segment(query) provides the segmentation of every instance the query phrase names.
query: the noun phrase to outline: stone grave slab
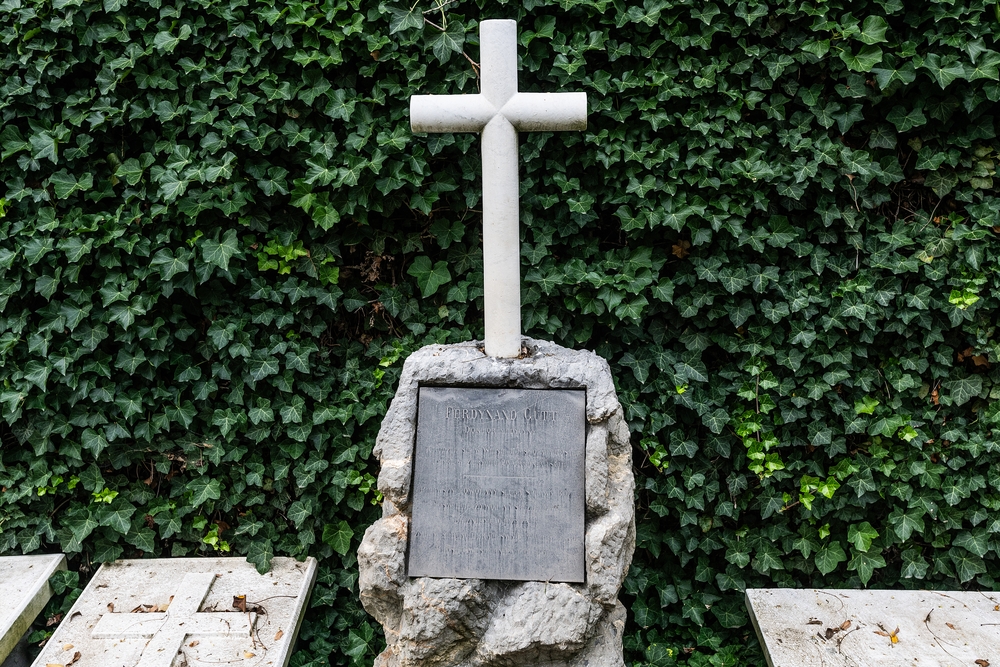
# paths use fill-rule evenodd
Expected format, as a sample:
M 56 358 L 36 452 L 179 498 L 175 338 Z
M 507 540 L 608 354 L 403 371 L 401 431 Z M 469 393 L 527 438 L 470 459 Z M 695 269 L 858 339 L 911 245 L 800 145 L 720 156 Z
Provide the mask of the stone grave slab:
M 313 557 L 302 563 L 290 558 L 273 558 L 271 571 L 263 576 L 241 557 L 122 560 L 102 565 L 35 661 L 34 667 L 60 666 L 89 667 L 205 667 L 225 664 L 234 667 L 286 667 L 318 569 Z
M 824 667 L 983 667 L 1000 665 L 1000 593 L 984 592 L 806 589 L 747 589 L 746 603 L 770 667 L 799 667 L 806 665 Z
M 585 573 L 584 539 L 585 497 L 586 395 L 583 389 L 546 389 L 425 387 L 419 389 L 413 481 L 413 513 L 407 574 L 417 576 L 534 581 L 583 582 Z
M 55 571 L 66 568 L 66 557 L 62 554 L 46 554 L 44 555 L 6 556 L 0 557 L 0 645 L 0 662 L 4 661 L 14 648 L 51 597 L 52 591 L 47 581 Z

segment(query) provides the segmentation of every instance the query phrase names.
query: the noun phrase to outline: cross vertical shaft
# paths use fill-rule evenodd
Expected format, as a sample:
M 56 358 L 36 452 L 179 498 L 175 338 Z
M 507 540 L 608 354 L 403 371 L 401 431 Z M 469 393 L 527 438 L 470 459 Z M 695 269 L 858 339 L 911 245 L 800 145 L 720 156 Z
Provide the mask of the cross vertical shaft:
M 481 94 L 475 95 L 421 95 L 411 97 L 411 127 L 414 132 L 449 132 L 470 131 L 482 133 L 485 343 L 488 356 L 517 357 L 521 350 L 518 143 L 518 131 L 586 130 L 586 93 L 519 93 L 517 89 L 517 24 L 511 20 L 488 20 L 480 23 Z
M 518 142 L 517 131 L 503 113 L 497 113 L 482 130 L 484 275 L 484 303 L 490 304 L 484 312 L 487 355 L 516 358 L 520 352 L 520 268 Z M 481 24 L 481 59 L 482 94 L 498 110 L 517 93 L 516 23 L 512 21 L 486 21 Z

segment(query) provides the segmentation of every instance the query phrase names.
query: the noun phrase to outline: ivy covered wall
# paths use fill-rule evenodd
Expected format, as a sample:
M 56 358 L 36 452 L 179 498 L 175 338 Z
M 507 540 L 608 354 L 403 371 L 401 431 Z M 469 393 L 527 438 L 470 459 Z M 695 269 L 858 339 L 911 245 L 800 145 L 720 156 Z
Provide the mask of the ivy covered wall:
M 355 548 L 379 509 L 371 447 L 406 355 L 425 343 L 461 341 L 482 336 L 479 156 L 474 135 L 410 136 L 407 113 L 412 93 L 476 93 L 477 20 L 514 17 L 520 22 L 521 90 L 586 90 L 591 106 L 588 132 L 526 134 L 521 141 L 524 332 L 602 354 L 611 361 L 634 434 L 639 546 L 623 598 L 630 610 L 625 652 L 632 664 L 763 665 L 741 601 L 747 585 L 993 588 L 1000 577 L 1000 338 L 1000 195 L 996 182 L 1000 9 L 984 1 L 592 0 L 378 4 L 364 0 L 273 3 L 242 0 L 3 0 L 0 12 L 0 553 L 65 550 L 72 562 L 50 614 L 65 608 L 99 562 L 121 557 L 243 554 L 264 570 L 274 555 L 316 556 L 322 568 L 293 666 L 370 665 L 382 639 L 357 602 Z

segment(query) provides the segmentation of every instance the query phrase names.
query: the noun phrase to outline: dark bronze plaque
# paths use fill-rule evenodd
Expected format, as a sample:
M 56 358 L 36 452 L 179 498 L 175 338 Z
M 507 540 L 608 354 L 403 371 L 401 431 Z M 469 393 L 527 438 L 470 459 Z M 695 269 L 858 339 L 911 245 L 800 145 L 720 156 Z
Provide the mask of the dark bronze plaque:
M 408 576 L 584 582 L 585 444 L 585 391 L 420 387 L 419 394 L 408 568 Z

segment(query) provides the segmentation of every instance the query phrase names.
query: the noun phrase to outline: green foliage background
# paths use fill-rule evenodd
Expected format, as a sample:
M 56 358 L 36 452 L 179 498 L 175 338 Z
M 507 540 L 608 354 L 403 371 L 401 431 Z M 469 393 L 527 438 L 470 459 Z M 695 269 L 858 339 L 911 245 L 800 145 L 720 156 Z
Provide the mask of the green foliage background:
M 979 0 L 847 2 L 606 0 L 381 4 L 359 0 L 275 3 L 240 0 L 4 0 L 0 6 L 0 440 L 0 553 L 65 550 L 79 575 L 61 576 L 60 591 L 78 589 L 98 562 L 120 557 L 240 554 L 265 569 L 273 555 L 316 556 L 323 566 L 293 665 L 370 665 L 382 639 L 357 602 L 355 548 L 378 511 L 371 447 L 406 354 L 423 344 L 481 337 L 482 315 L 478 142 L 474 135 L 410 136 L 407 99 L 414 93 L 476 93 L 477 20 L 516 17 L 520 29 L 522 90 L 586 90 L 590 101 L 589 131 L 521 137 L 524 332 L 604 355 L 615 369 L 635 441 L 639 547 L 623 596 L 631 612 L 625 652 L 634 665 L 762 665 L 740 598 L 746 586 L 997 587 L 1000 576 L 1000 344 L 1000 195 L 996 186 L 999 8 Z

